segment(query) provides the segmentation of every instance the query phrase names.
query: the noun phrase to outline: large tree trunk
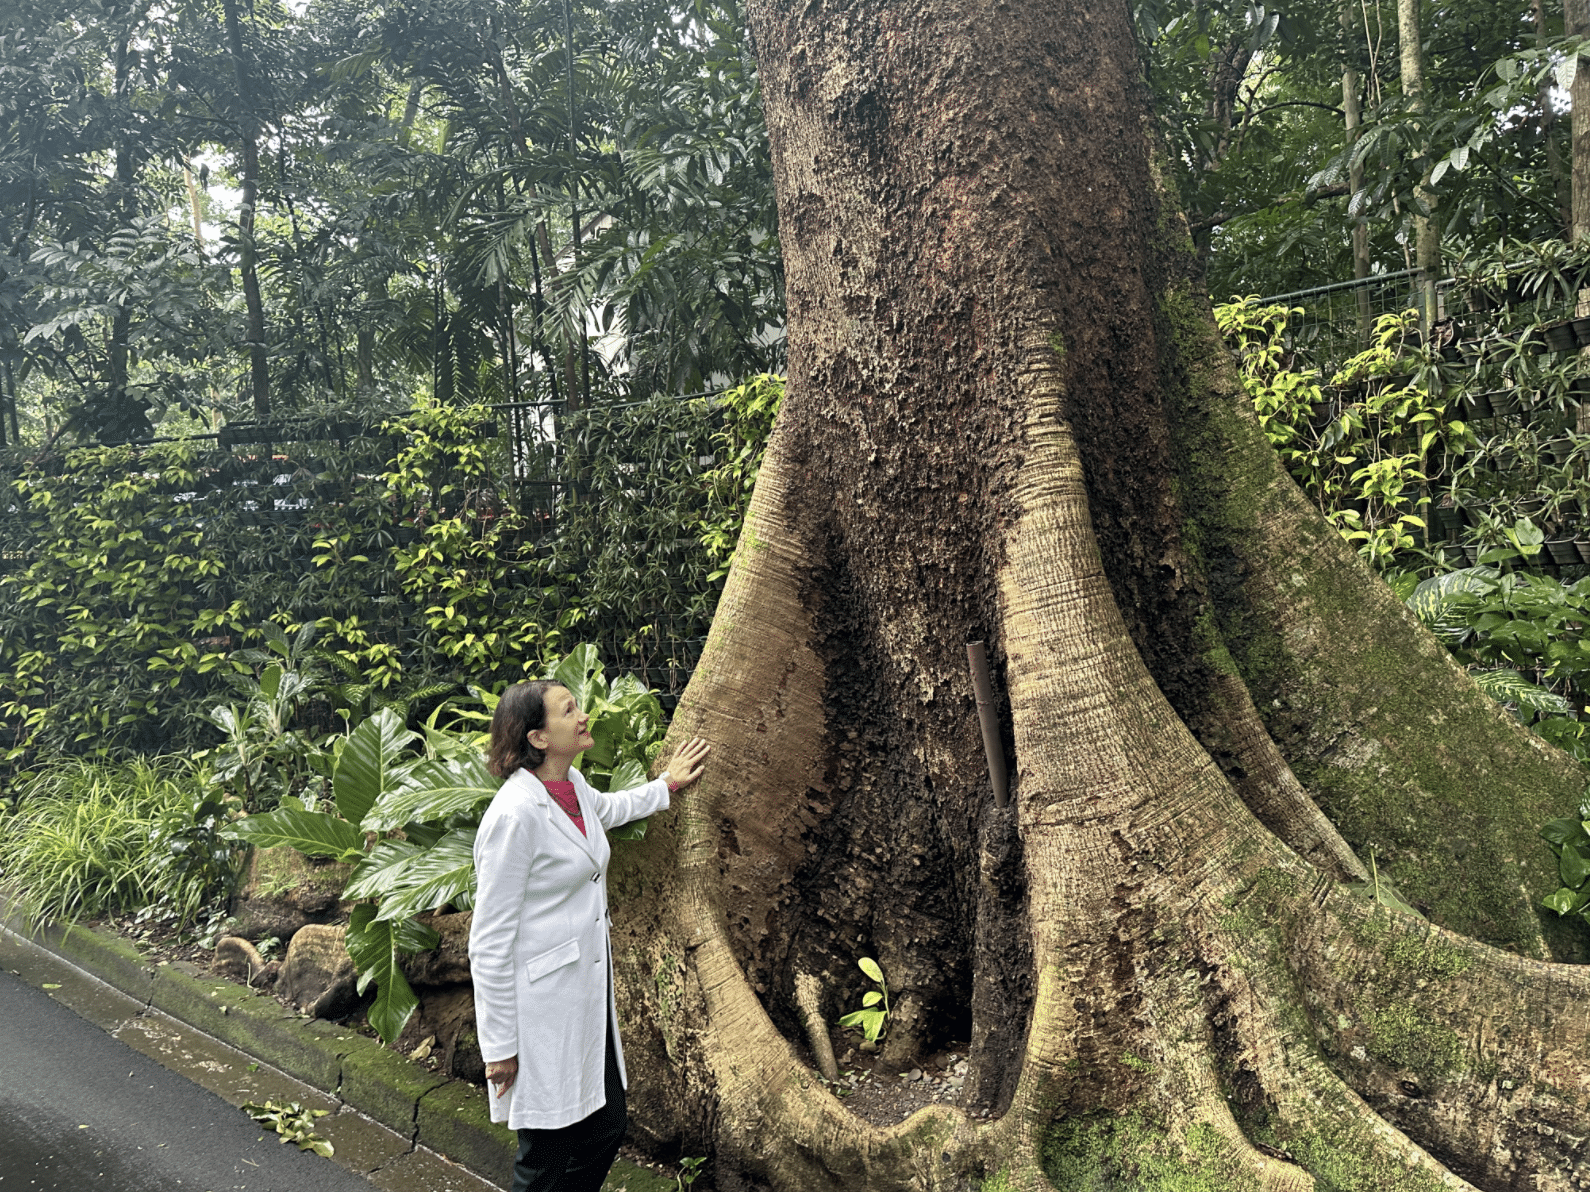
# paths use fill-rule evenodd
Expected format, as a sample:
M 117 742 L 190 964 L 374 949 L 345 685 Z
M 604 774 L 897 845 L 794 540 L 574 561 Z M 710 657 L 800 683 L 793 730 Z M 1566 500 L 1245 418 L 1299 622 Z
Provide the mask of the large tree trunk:
M 1160 170 L 1125 4 L 1011 4 L 759 1 L 750 13 L 761 65 L 788 280 L 790 383 L 713 631 L 673 730 L 717 742 L 708 775 L 614 865 L 615 943 L 636 1129 L 655 1146 L 715 1155 L 719 1187 L 960 1189 L 979 1179 L 1044 1188 L 1043 1155 L 1062 1187 L 1154 1187 L 1133 1166 L 1152 1145 L 1222 1188 L 1570 1188 L 1581 1156 L 1590 978 L 1545 956 L 1578 948 L 1531 908 L 1555 883 L 1537 824 L 1573 809 L 1582 782 L 1572 765 L 1499 713 L 1328 527 L 1288 480 L 1246 406 L 1192 270 L 1191 247 Z M 951 1040 L 971 1040 L 966 1105 L 993 1107 L 989 1120 L 941 1106 L 886 1128 L 863 1122 L 818 1081 L 795 991 L 816 981 L 827 1020 L 861 1004 L 861 955 L 879 959 L 895 997 L 882 1063 L 897 1069 Z M 1014 761 L 1011 808 L 993 807 L 964 651 L 985 638 L 1006 696 L 1004 732 Z M 1351 888 L 1372 848 L 1380 869 L 1431 921 L 1404 915 Z M 1100 1162 L 1122 1182 L 1086 1182 Z

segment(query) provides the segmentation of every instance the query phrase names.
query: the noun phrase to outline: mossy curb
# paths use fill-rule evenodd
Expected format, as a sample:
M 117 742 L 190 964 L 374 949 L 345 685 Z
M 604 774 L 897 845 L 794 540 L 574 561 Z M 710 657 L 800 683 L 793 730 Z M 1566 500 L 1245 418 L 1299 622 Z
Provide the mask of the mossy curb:
M 147 1005 L 150 1001 L 157 970 L 135 947 L 123 938 L 84 927 L 66 927 L 50 924 L 36 931 L 30 928 L 24 915 L 7 906 L 0 921 L 8 929 L 84 969 L 107 984 Z
M 376 1046 L 352 1052 L 343 1062 L 339 1095 L 347 1104 L 406 1137 L 415 1138 L 418 1107 L 425 1094 L 453 1081 L 438 1073 L 432 1073 L 408 1060 L 398 1052 Z
M 503 1187 L 510 1186 L 516 1141 L 514 1131 L 489 1121 L 489 1107 L 481 1091 L 465 1082 L 452 1081 L 425 1094 L 419 1102 L 416 1121 L 420 1143 L 486 1176 Z
M 193 977 L 165 966 L 157 971 L 151 1004 L 166 1013 L 268 1063 L 286 1073 L 321 1090 L 334 1093 L 342 1079 L 347 1058 L 360 1050 L 377 1048 L 376 1042 L 322 1021 L 299 1018 L 275 1000 L 228 981 Z

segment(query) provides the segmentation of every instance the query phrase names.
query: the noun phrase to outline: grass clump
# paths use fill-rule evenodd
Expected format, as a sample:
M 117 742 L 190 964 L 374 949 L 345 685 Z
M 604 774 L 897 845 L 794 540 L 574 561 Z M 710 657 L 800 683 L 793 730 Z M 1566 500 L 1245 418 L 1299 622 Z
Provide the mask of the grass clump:
M 159 760 L 112 763 L 73 759 L 37 770 L 16 792 L 11 810 L 0 811 L 0 889 L 35 929 L 48 922 L 70 923 L 82 918 L 161 907 L 183 922 L 224 890 L 235 869 L 231 847 L 212 835 L 226 814 L 191 765 Z

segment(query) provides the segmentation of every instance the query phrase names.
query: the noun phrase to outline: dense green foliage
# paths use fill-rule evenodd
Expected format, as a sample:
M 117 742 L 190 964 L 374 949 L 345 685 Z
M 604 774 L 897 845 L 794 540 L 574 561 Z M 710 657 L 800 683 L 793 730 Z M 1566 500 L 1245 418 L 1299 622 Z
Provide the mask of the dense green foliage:
M 405 0 L 373 10 L 332 0 L 242 5 L 236 44 L 213 3 L 56 5 L 19 0 L 0 11 L 0 412 L 0 437 L 118 440 L 185 425 L 303 411 L 401 412 L 420 393 L 445 404 L 535 399 L 577 406 L 691 390 L 777 366 L 782 357 L 782 280 L 756 74 L 733 4 L 539 3 L 535 0 Z M 262 296 L 265 388 L 253 377 L 244 291 L 255 278 Z M 258 191 L 251 222 L 240 206 L 245 186 Z
M 1421 115 L 1401 79 L 1397 7 L 1385 1 L 1351 6 L 1307 0 L 1281 5 L 1140 0 L 1134 7 L 1145 48 L 1147 75 L 1171 150 L 1171 167 L 1196 238 L 1207 257 L 1214 296 L 1292 292 L 1354 277 L 1350 230 L 1364 228 L 1370 271 L 1380 273 L 1413 267 L 1414 216 L 1430 210 L 1450 260 L 1502 238 L 1528 242 L 1566 235 L 1570 152 L 1565 90 L 1573 62 L 1560 4 L 1470 3 L 1458 9 L 1422 4 L 1423 95 L 1429 112 Z M 1356 129 L 1347 125 L 1347 93 L 1362 110 Z M 1429 207 L 1418 192 L 1422 181 L 1434 202 Z
M 55 466 L 27 467 L 11 486 L 17 508 L 7 528 L 18 558 L 0 582 L 0 712 L 13 762 L 41 751 L 109 753 L 222 746 L 216 765 L 256 808 L 302 789 L 311 776 L 295 772 L 284 789 L 262 789 L 272 756 L 299 734 L 320 741 L 385 705 L 417 709 L 469 684 L 488 688 L 534 673 L 578 636 L 598 643 L 604 659 L 675 695 L 682 689 L 713 613 L 724 570 L 724 544 L 734 541 L 782 384 L 762 377 L 711 400 L 662 400 L 560 416 L 556 439 L 510 436 L 485 408 L 425 404 L 366 438 L 290 446 L 285 453 L 202 452 L 195 442 L 80 449 Z
M 82 917 L 158 911 L 185 923 L 224 900 L 237 876 L 233 849 L 218 836 L 228 810 L 224 800 L 208 789 L 203 772 L 180 760 L 154 763 L 138 760 L 110 765 L 81 760 L 61 761 L 28 775 L 13 791 L 11 810 L 0 812 L 0 888 L 31 924 L 70 923 Z

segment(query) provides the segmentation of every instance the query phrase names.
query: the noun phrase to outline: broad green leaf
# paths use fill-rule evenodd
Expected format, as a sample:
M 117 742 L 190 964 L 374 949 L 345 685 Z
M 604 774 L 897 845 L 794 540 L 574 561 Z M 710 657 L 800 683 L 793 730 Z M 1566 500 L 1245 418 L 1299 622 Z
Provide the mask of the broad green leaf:
M 1590 845 L 1590 836 L 1580 820 L 1572 818 L 1562 818 L 1549 821 L 1540 829 L 1539 834 L 1543 839 L 1556 846 L 1571 844 L 1582 850 Z
M 882 994 L 878 991 L 874 990 L 866 993 L 863 998 L 863 1003 L 864 1007 L 870 1007 L 878 1004 L 882 999 Z
M 240 819 L 221 829 L 221 834 L 227 838 L 246 842 L 260 848 L 287 846 L 307 855 L 353 860 L 363 857 L 364 834 L 358 826 L 330 814 L 310 811 L 288 803 L 271 812 Z
M 382 796 L 403 785 L 410 764 L 399 761 L 403 750 L 418 736 L 405 728 L 401 717 L 392 708 L 383 708 L 358 726 L 350 735 L 336 762 L 333 783 L 333 793 L 339 812 L 352 823 L 360 823 Z
M 609 791 L 623 791 L 642 785 L 647 781 L 646 770 L 642 763 L 632 758 L 621 761 L 613 768 L 609 782 Z
M 1474 672 L 1472 676 L 1478 686 L 1498 702 L 1515 703 L 1521 708 L 1536 712 L 1565 713 L 1573 711 L 1573 705 L 1561 696 L 1531 682 L 1512 668 Z
M 1576 889 L 1580 887 L 1590 875 L 1590 863 L 1572 843 L 1562 845 L 1559 861 L 1559 873 L 1564 886 Z
M 857 964 L 868 977 L 882 985 L 884 981 L 883 973 L 875 960 L 868 957 L 862 957 Z
M 595 698 L 606 697 L 606 684 L 596 646 L 590 643 L 583 643 L 577 647 L 555 667 L 549 677 L 569 690 L 582 710 L 590 711 Z
M 412 863 L 425 851 L 421 845 L 411 840 L 381 840 L 353 871 L 343 892 L 343 898 L 351 900 L 378 899 L 404 884 L 407 871 Z
M 613 841 L 617 840 L 636 841 L 643 839 L 646 833 L 648 825 L 648 818 L 641 818 L 619 826 L 607 832 L 608 840 Z
M 422 851 L 403 869 L 401 885 L 389 892 L 380 905 L 378 917 L 383 920 L 402 920 L 418 914 L 439 909 L 465 893 L 472 899 L 475 883 L 475 870 L 472 850 L 477 831 L 471 828 L 451 831 L 431 848 Z
M 377 987 L 377 996 L 368 1013 L 368 1021 L 388 1045 L 397 1038 L 419 1003 L 402 972 L 398 960 L 400 954 L 426 951 L 440 943 L 434 930 L 410 920 L 398 923 L 375 919 L 375 907 L 367 903 L 353 908 L 346 936 L 346 946 L 359 976 L 356 989 L 362 994 L 373 980 Z
M 1556 892 L 1542 899 L 1543 906 L 1561 915 L 1569 914 L 1574 908 L 1578 900 L 1578 892 L 1572 889 L 1560 888 Z
M 1461 594 L 1485 595 L 1495 590 L 1500 573 L 1491 567 L 1474 567 L 1454 571 L 1428 579 L 1419 584 L 1406 602 L 1417 617 L 1446 644 L 1460 644 L 1469 634 L 1470 626 L 1459 610 Z
M 583 752 L 593 763 L 604 768 L 612 767 L 623 742 L 629 734 L 628 718 L 624 713 L 615 711 L 604 714 L 590 725 L 594 745 Z
M 484 755 L 478 754 L 462 757 L 440 757 L 420 762 L 406 773 L 404 785 L 386 791 L 364 817 L 363 826 L 366 831 L 383 832 L 401 828 L 410 823 L 422 823 L 440 820 L 450 815 L 470 811 L 490 801 L 502 784 L 486 770 Z
M 1376 881 L 1369 881 L 1346 883 L 1349 889 L 1369 896 L 1385 906 L 1421 919 L 1425 918 L 1418 910 L 1404 900 L 1383 877 Z

